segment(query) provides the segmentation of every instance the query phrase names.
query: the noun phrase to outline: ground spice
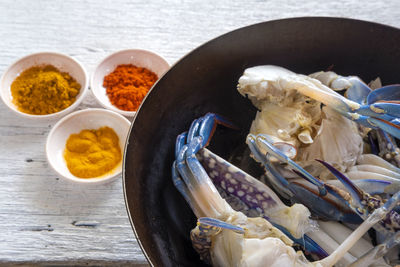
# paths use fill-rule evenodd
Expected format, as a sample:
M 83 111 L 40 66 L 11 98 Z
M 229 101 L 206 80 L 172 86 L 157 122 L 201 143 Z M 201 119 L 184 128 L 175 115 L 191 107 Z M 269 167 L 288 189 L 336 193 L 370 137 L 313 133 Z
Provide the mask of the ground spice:
M 107 94 L 111 103 L 120 109 L 128 111 L 136 111 L 149 90 L 157 80 L 158 76 L 153 72 L 147 69 L 130 64 L 124 64 L 122 65 L 118 65 L 114 71 L 104 77 L 103 85 L 106 89 Z
M 51 65 L 46 65 L 44 66 L 34 66 L 24 71 L 15 79 L 11 85 L 11 93 L 13 98 L 13 102 L 22 112 L 37 115 L 44 115 L 54 113 L 62 110 L 70 106 L 76 99 L 76 97 L 79 93 L 81 86 L 75 79 L 65 72 L 61 72 L 55 67 Z
M 76 176 L 82 178 L 92 178 L 101 176 L 108 173 L 117 167 L 121 161 L 122 157 L 118 136 L 112 128 L 106 127 L 102 127 L 96 130 L 88 130 L 90 129 L 83 130 L 78 134 L 71 134 L 66 143 L 66 147 L 64 153 L 64 158 L 71 173 Z

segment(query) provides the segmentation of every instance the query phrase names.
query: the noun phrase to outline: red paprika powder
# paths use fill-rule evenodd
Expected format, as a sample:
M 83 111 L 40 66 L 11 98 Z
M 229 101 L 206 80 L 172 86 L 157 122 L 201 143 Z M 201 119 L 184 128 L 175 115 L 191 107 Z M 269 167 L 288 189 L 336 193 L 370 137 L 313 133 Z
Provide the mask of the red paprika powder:
M 107 94 L 111 103 L 120 109 L 128 111 L 136 111 L 149 90 L 157 80 L 158 76 L 153 72 L 146 68 L 140 67 L 130 64 L 123 64 L 117 66 L 115 70 L 106 76 L 104 78 L 103 85 L 106 89 Z

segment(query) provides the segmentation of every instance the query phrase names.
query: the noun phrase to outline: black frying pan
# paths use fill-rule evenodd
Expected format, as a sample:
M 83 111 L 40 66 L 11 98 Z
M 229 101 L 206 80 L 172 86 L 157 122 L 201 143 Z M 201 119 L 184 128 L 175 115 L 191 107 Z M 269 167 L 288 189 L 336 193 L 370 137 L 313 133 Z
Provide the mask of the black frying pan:
M 242 147 L 251 122 L 255 115 L 255 111 L 250 102 L 239 94 L 236 89 L 237 81 L 246 67 L 264 64 L 272 64 L 285 67 L 295 72 L 306 74 L 330 68 L 343 75 L 358 75 L 367 82 L 379 76 L 385 84 L 400 83 L 400 30 L 390 27 L 369 22 L 340 18 L 314 18 L 310 17 L 279 20 L 262 23 L 239 29 L 212 40 L 191 52 L 172 67 L 153 88 L 142 105 L 132 125 L 124 159 L 124 189 L 127 208 L 134 231 L 150 263 L 156 266 L 191 266 L 204 265 L 192 248 L 188 233 L 195 225 L 196 219 L 188 206 L 173 185 L 171 179 L 171 165 L 174 160 L 174 149 L 175 139 L 178 134 L 188 129 L 192 120 L 210 112 L 218 113 L 228 118 L 240 127 L 239 131 L 219 129 L 209 149 L 228 159 L 237 147 Z

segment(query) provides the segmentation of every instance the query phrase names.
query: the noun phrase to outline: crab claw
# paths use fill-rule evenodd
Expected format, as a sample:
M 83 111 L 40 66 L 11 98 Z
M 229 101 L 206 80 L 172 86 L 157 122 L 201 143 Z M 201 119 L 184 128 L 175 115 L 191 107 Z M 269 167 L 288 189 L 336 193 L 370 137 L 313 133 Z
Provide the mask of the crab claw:
M 273 187 L 288 199 L 295 199 L 311 209 L 314 214 L 321 218 L 354 223 L 360 223 L 361 219 L 349 208 L 347 202 L 330 186 L 325 185 L 322 181 L 314 177 L 293 161 L 273 145 L 268 142 L 264 135 L 255 135 L 249 134 L 246 141 L 255 159 L 263 165 L 269 173 L 268 177 Z M 287 164 L 292 168 L 292 170 L 296 173 L 310 183 L 290 182 L 284 177 L 281 174 L 270 160 L 272 156 Z M 268 152 L 265 155 L 261 150 Z
M 348 197 L 347 200 L 355 212 L 365 219 L 374 211 L 379 208 L 387 205 L 388 207 L 392 204 L 388 203 L 383 204 L 381 200 L 370 195 L 362 190 L 356 185 L 348 178 L 328 163 L 320 160 L 317 160 L 321 163 L 337 178 L 338 178 L 347 189 L 351 197 Z M 396 210 L 392 210 L 394 208 L 392 207 L 389 213 L 375 228 L 380 231 L 391 232 L 400 230 L 400 214 Z M 393 196 L 391 201 L 397 201 L 400 197 L 400 191 Z
M 350 200 L 353 202 L 352 204 L 358 207 L 363 207 L 363 201 L 365 197 L 365 193 L 358 187 L 348 178 L 343 174 L 327 162 L 320 160 L 317 159 L 317 161 L 324 165 L 334 176 L 340 180 L 350 194 L 351 195 L 351 199 L 347 199 L 345 200 Z
M 221 116 L 213 113 L 207 113 L 206 115 L 198 119 L 193 121 L 187 135 L 187 143 L 190 143 L 193 138 L 197 136 L 202 138 L 201 147 L 207 147 L 215 131 L 218 124 L 229 128 L 238 129 L 235 125 Z
M 318 179 L 314 177 L 302 168 L 295 162 L 287 156 L 288 151 L 292 151 L 290 149 L 294 147 L 289 144 L 285 146 L 280 142 L 278 147 L 273 144 L 271 144 L 266 136 L 262 134 L 256 136 L 249 134 L 247 138 L 247 142 L 251 151 L 254 152 L 254 156 L 261 161 L 265 161 L 264 157 L 260 151 L 259 146 L 263 150 L 267 151 L 267 154 L 271 155 L 281 161 L 281 162 L 289 164 L 292 168 L 301 173 L 302 173 L 303 177 L 313 184 L 318 187 L 319 194 L 323 196 L 327 194 L 327 191 L 323 183 Z M 293 154 L 292 152 L 289 154 Z

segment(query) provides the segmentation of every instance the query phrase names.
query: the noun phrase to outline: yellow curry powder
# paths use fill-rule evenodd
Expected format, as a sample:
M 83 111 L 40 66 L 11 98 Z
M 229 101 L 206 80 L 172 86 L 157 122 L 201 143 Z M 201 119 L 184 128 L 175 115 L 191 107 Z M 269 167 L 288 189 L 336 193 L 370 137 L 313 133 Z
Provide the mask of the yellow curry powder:
M 122 156 L 118 137 L 114 130 L 108 127 L 102 127 L 96 130 L 83 130 L 78 134 L 71 134 L 67 140 L 64 155 L 68 168 L 73 175 L 82 178 L 91 178 L 101 176 L 113 170 L 120 163 Z
M 79 93 L 81 86 L 75 79 L 65 72 L 61 72 L 55 67 L 51 65 L 46 65 L 44 66 L 34 66 L 24 71 L 15 79 L 11 85 L 11 93 L 13 98 L 13 102 L 22 112 L 37 115 L 44 115 L 54 113 L 62 110 L 70 106 L 75 101 L 76 97 Z

